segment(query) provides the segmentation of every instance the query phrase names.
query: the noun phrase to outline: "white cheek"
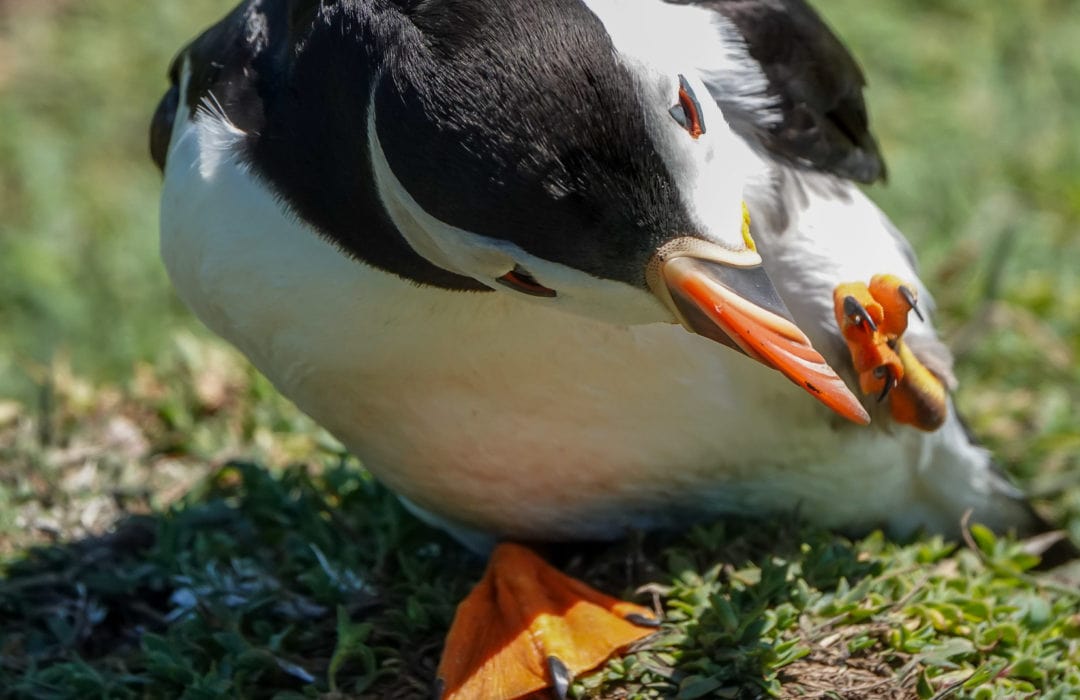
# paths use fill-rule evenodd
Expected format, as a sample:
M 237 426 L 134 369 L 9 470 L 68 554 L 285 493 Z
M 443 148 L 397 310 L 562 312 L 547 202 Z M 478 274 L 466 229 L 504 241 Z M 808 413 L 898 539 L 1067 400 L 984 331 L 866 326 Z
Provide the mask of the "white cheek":
M 525 304 L 540 304 L 563 311 L 613 324 L 630 325 L 675 321 L 671 314 L 655 296 L 646 290 L 620 282 L 593 277 L 579 270 L 531 255 L 515 244 L 455 227 L 431 215 L 415 200 L 393 173 L 379 141 L 374 119 L 375 109 L 369 109 L 368 134 L 376 189 L 394 225 L 413 250 L 432 263 L 449 271 L 472 278 L 501 294 L 509 295 Z M 497 279 L 513 269 L 520 264 L 543 285 L 556 291 L 556 298 L 538 298 L 518 292 L 497 283 Z
M 447 224 L 434 217 L 421 207 L 397 178 L 389 164 L 378 137 L 375 119 L 375 109 L 373 104 L 369 109 L 367 129 L 375 185 L 381 200 L 399 233 L 419 255 L 441 268 L 473 278 L 493 288 L 497 287 L 494 280 L 512 270 L 515 264 L 514 245 L 484 237 Z
M 643 288 L 634 287 L 624 283 L 596 278 L 568 267 L 526 255 L 526 259 L 522 264 L 547 286 L 557 290 L 558 297 L 551 299 L 540 299 L 532 297 L 524 297 L 525 301 L 537 303 L 551 303 L 562 311 L 612 324 L 631 326 L 661 322 L 674 323 L 675 319 L 671 313 L 655 295 Z M 521 295 L 516 292 L 506 290 L 511 294 Z

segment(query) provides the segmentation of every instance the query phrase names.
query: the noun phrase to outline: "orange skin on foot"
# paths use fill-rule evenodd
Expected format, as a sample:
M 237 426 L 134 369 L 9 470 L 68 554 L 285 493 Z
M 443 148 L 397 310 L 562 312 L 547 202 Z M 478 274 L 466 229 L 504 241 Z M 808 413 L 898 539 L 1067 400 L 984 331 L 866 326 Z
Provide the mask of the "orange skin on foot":
M 872 277 L 868 289 L 869 294 L 882 308 L 884 317 L 879 329 L 889 340 L 898 340 L 907 330 L 909 313 L 913 307 L 909 300 L 899 291 L 901 287 L 906 287 L 915 299 L 914 286 L 905 284 L 901 279 L 893 275 L 885 274 L 879 274 Z
M 943 382 L 925 367 L 903 341 L 902 337 L 908 326 L 908 314 L 912 311 L 916 288 L 893 275 L 881 274 L 873 277 L 868 285 L 862 282 L 846 283 L 837 286 L 834 291 L 834 309 L 838 325 L 846 342 L 859 378 L 860 388 L 864 394 L 887 395 L 893 420 L 927 431 L 933 431 L 943 424 L 947 414 L 947 393 Z M 854 299 L 866 310 L 866 318 L 852 318 L 847 303 L 848 298 Z M 886 393 L 886 382 L 896 382 Z
M 553 685 L 548 658 L 557 658 L 572 677 L 599 666 L 615 653 L 655 632 L 655 626 L 641 626 L 627 619 L 635 616 L 659 624 L 651 610 L 610 597 L 558 571 L 527 547 L 503 542 L 494 550 L 483 578 L 457 608 L 438 671 L 446 700 L 493 700 L 525 697 Z
M 890 379 L 890 374 L 881 370 L 888 367 L 892 379 L 898 382 L 903 378 L 904 370 L 902 362 L 889 343 L 890 338 L 882 331 L 886 326 L 885 310 L 864 283 L 844 283 L 834 289 L 834 308 L 837 322 L 851 354 L 855 370 L 858 374 L 861 391 L 865 394 L 881 394 L 885 388 L 885 382 Z M 867 319 L 852 319 L 845 310 L 845 300 L 849 297 L 854 298 L 866 310 Z

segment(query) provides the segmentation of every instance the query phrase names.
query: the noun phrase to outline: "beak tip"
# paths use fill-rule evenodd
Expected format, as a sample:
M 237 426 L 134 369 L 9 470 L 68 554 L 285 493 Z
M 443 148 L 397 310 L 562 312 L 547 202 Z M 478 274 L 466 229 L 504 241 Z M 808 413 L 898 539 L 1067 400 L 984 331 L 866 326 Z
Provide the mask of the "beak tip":
M 871 423 L 870 415 L 860 401 L 843 384 L 843 392 L 834 395 L 827 400 L 822 399 L 825 404 L 835 412 L 855 424 L 865 426 Z
M 813 359 L 807 364 L 799 363 L 803 369 L 809 364 L 813 367 L 808 374 L 805 369 L 793 372 L 793 367 L 786 363 L 772 363 L 773 367 L 781 372 L 791 381 L 802 388 L 834 412 L 855 424 L 862 425 L 870 425 L 871 417 L 861 401 L 854 394 L 843 380 L 821 356 L 811 348 L 807 340 L 806 349 Z
M 761 268 L 733 268 L 688 257 L 680 257 L 665 262 L 661 269 L 672 307 L 689 330 L 719 342 L 733 345 L 755 360 L 778 371 L 835 412 L 856 424 L 870 424 L 870 417 L 863 405 L 817 350 L 803 331 L 796 326 L 785 306 Z

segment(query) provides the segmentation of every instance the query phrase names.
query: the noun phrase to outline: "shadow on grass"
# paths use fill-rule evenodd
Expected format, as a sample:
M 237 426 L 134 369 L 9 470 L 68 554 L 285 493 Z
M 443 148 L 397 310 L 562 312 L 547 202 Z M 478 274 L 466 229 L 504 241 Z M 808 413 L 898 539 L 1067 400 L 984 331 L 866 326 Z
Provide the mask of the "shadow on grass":
M 299 466 L 275 476 L 255 464 L 233 463 L 216 472 L 205 488 L 168 512 L 126 518 L 108 535 L 35 550 L 8 566 L 0 586 L 0 696 L 44 698 L 83 695 L 98 697 L 287 697 L 339 690 L 352 696 L 387 698 L 427 698 L 441 642 L 457 601 L 481 570 L 482 561 L 406 514 L 394 498 L 353 464 L 343 464 L 316 475 Z
M 250 463 L 231 463 L 213 474 L 204 487 L 167 512 L 126 518 L 108 535 L 32 551 L 8 566 L 0 585 L 0 695 L 15 697 L 315 697 L 323 695 L 391 699 L 428 697 L 443 638 L 457 602 L 479 576 L 483 563 L 445 536 L 408 516 L 394 497 L 350 461 L 317 472 L 298 466 L 276 474 Z M 803 610 L 827 590 L 843 596 L 861 581 L 880 573 L 880 565 L 839 537 L 788 524 L 716 523 L 679 536 L 659 534 L 607 546 L 561 548 L 553 553 L 569 572 L 615 594 L 631 595 L 640 586 L 664 606 L 670 624 L 644 647 L 575 686 L 577 697 L 755 697 L 778 690 L 795 663 L 812 652 L 799 625 Z

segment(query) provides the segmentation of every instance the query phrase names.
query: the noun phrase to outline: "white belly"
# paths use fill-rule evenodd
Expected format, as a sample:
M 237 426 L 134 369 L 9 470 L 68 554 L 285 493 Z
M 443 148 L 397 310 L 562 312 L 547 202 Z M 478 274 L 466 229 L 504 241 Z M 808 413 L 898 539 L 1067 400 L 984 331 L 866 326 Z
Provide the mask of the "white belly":
M 861 527 L 888 522 L 903 529 L 919 523 L 946 529 L 957 514 L 926 496 L 920 476 L 937 448 L 919 433 L 849 427 L 777 373 L 719 345 L 667 324 L 631 327 L 605 325 L 519 301 L 512 292 L 472 293 L 425 289 L 350 259 L 287 213 L 217 145 L 207 149 L 208 132 L 188 126 L 177 129 L 168 163 L 162 206 L 162 254 L 181 297 L 207 325 L 240 348 L 281 391 L 346 444 L 387 486 L 452 524 L 505 536 L 547 539 L 612 537 L 630 528 L 683 524 L 692 518 L 721 513 L 757 514 L 794 510 L 824 525 Z

